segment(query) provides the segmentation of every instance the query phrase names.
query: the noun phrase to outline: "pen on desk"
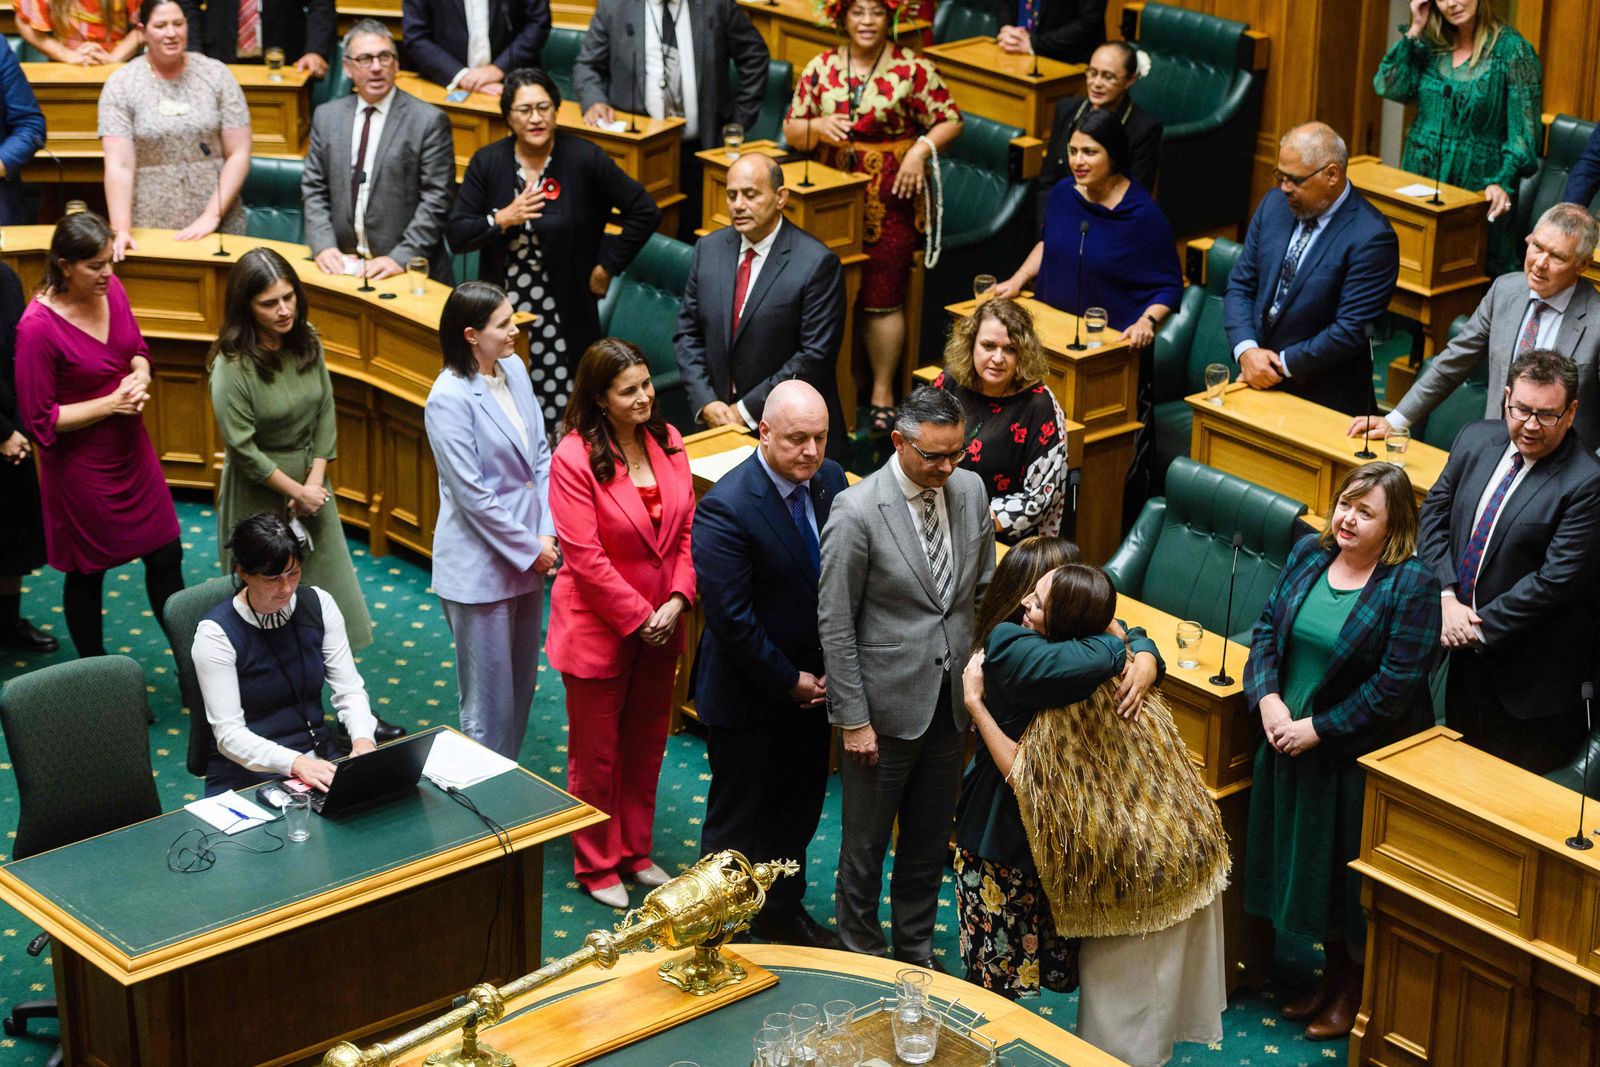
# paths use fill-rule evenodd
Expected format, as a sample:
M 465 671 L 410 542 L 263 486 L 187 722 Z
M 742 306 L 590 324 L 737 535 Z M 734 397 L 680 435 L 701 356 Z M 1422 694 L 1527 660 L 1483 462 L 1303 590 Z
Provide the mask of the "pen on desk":
M 222 804 L 224 808 L 238 819 L 244 821 L 251 821 L 254 817 L 246 814 L 228 805 Z
M 449 94 L 458 88 L 459 83 L 466 72 L 465 67 L 463 70 L 459 71 L 445 87 L 445 93 Z

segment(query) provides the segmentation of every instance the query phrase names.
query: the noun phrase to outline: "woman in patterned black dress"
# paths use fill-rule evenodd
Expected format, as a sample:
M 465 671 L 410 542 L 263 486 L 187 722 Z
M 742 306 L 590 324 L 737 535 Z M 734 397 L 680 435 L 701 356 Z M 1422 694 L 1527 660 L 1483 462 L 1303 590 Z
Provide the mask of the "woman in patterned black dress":
M 558 136 L 556 115 L 561 102 L 560 91 L 544 70 L 523 68 L 506 75 L 500 107 L 512 135 L 477 151 L 471 160 L 450 217 L 447 238 L 453 253 L 480 252 L 478 279 L 504 287 L 516 310 L 535 313 L 539 319 L 528 330 L 533 382 L 547 426 L 561 423 L 578 358 L 600 335 L 597 299 L 605 294 L 611 279 L 624 270 L 655 230 L 661 213 L 644 189 L 593 144 L 578 137 Z M 614 208 L 619 213 L 620 235 L 604 233 Z

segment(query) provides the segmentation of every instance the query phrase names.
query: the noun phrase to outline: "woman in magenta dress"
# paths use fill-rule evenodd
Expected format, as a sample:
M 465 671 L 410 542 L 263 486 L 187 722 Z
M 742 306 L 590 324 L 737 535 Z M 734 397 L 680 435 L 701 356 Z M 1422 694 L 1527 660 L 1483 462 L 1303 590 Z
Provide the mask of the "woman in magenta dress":
M 157 621 L 169 596 L 183 588 L 178 522 L 159 462 L 140 417 L 152 381 L 147 349 L 123 288 L 111 270 L 112 233 L 105 220 L 89 212 L 65 217 L 56 227 L 41 285 L 17 328 L 16 382 L 20 420 L 39 453 L 48 563 L 65 574 L 64 603 L 68 631 L 80 656 L 104 655 L 101 610 L 103 572 L 137 558 L 144 562 L 146 591 Z

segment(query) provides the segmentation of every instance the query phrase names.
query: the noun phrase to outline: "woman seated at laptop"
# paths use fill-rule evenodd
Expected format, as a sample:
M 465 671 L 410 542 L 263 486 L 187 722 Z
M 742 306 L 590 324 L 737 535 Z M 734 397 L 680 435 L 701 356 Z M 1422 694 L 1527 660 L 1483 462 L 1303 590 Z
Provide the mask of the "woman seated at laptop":
M 373 751 L 375 722 L 362 678 L 355 667 L 342 616 L 332 597 L 318 587 L 306 587 L 310 595 L 298 595 L 303 547 L 283 517 L 262 512 L 239 521 L 227 543 L 238 593 L 209 611 L 197 628 L 192 648 L 195 669 L 217 750 L 210 758 L 206 778 L 206 796 L 290 775 L 326 792 L 336 772 L 331 760 L 345 754 L 344 743 L 330 735 L 321 700 L 324 683 L 331 687 L 333 705 L 350 738 L 353 755 Z

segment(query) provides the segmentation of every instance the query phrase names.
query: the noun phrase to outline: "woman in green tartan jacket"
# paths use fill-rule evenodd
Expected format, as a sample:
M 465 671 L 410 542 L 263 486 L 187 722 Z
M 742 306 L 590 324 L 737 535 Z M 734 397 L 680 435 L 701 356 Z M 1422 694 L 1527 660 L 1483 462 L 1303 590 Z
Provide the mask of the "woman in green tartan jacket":
M 1501 23 L 1486 0 L 1410 0 L 1412 21 L 1385 56 L 1373 81 L 1379 96 L 1402 104 L 1416 104 L 1416 118 L 1406 137 L 1401 167 L 1414 173 L 1483 193 L 1489 204 L 1488 274 L 1493 277 L 1521 268 L 1521 234 L 1514 232 L 1511 208 L 1518 181 L 1535 172 L 1541 128 L 1542 66 L 1533 46 L 1511 26 Z
M 1366 939 L 1357 878 L 1346 866 L 1359 855 L 1364 779 L 1356 757 L 1432 724 L 1427 678 L 1438 654 L 1441 625 L 1440 583 L 1415 554 L 1420 519 L 1414 493 L 1403 468 L 1379 461 L 1351 470 L 1339 487 L 1334 510 L 1321 537 L 1304 539 L 1294 548 L 1254 629 L 1244 680 L 1246 699 L 1261 715 L 1265 736 L 1255 760 L 1246 851 L 1245 908 L 1272 921 L 1277 929 L 1325 941 L 1327 961 L 1319 986 L 1282 1007 L 1283 1018 L 1308 1022 L 1306 1035 L 1316 1041 L 1347 1035 L 1359 1003 L 1362 949 Z

